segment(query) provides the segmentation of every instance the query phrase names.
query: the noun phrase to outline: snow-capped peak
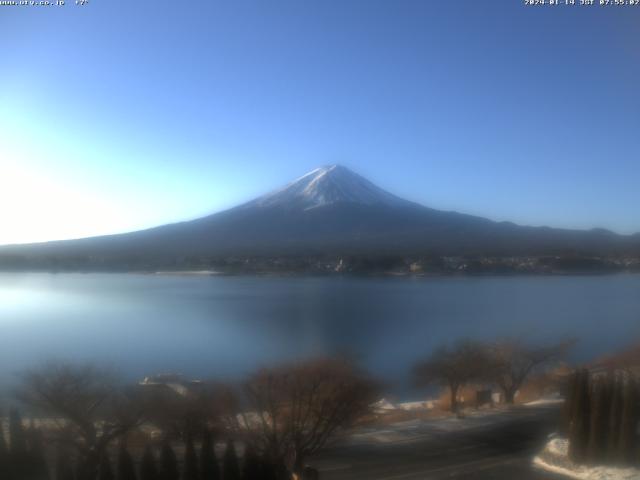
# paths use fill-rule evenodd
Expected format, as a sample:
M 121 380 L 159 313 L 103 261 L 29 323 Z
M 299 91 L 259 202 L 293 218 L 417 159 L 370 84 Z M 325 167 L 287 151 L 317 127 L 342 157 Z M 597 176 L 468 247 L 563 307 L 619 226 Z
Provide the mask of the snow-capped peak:
M 393 206 L 408 203 L 408 202 L 378 187 L 366 179 L 341 165 L 330 165 L 315 169 L 287 185 L 281 189 L 263 196 L 246 205 L 263 207 L 282 206 L 290 208 L 298 208 L 309 209 L 337 203 L 352 203 L 368 205 L 384 205 Z

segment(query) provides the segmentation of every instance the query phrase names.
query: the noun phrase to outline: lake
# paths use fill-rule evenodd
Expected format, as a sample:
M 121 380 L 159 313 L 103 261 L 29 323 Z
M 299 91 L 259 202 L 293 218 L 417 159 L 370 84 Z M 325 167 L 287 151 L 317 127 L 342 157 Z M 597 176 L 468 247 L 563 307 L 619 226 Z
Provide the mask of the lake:
M 640 275 L 396 278 L 315 277 L 233 277 L 124 274 L 78 274 L 0 273 L 0 380 L 9 381 L 24 368 L 52 359 L 105 363 L 119 370 L 126 378 L 136 379 L 149 374 L 172 371 L 195 377 L 240 378 L 258 366 L 301 357 L 331 353 L 355 354 L 364 366 L 384 379 L 392 391 L 405 396 L 411 394 L 409 367 L 438 345 L 463 337 L 488 339 L 509 335 L 542 342 L 575 335 L 580 339 L 572 354 L 574 360 L 584 360 L 640 339 Z

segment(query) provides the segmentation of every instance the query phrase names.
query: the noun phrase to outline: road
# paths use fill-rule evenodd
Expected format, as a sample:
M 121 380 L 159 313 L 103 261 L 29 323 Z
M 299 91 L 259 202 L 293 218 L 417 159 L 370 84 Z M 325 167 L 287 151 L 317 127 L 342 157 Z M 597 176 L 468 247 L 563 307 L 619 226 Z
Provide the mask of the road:
M 512 410 L 495 414 L 473 414 L 465 419 L 456 419 L 407 422 L 382 429 L 370 429 L 361 431 L 340 444 L 324 452 L 310 462 L 319 469 L 321 480 L 437 480 L 441 479 L 476 480 L 554 480 L 562 478 L 534 469 L 530 460 L 546 441 L 547 436 L 555 430 L 558 423 L 560 409 L 556 406 L 538 407 L 517 407 Z

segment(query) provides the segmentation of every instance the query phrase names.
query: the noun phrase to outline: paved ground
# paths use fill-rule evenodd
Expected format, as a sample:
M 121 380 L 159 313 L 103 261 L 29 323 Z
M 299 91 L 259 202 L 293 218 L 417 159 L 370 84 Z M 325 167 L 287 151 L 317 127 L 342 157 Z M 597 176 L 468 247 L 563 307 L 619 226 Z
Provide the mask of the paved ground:
M 534 469 L 531 464 L 532 457 L 544 444 L 549 434 L 555 430 L 559 414 L 559 407 L 520 407 L 508 412 L 491 415 L 479 414 L 460 420 L 454 419 L 442 421 L 410 422 L 383 429 L 362 430 L 343 444 L 326 451 L 320 456 L 310 462 L 320 469 L 322 480 L 422 480 L 456 479 L 505 480 L 555 480 L 560 478 Z

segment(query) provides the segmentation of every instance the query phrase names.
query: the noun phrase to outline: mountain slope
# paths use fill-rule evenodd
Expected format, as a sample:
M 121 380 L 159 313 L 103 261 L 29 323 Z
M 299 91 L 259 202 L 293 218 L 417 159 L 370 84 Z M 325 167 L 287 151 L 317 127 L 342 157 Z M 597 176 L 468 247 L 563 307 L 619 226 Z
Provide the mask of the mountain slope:
M 153 259 L 157 261 L 194 256 L 228 256 L 335 254 L 365 254 L 514 255 L 536 255 L 566 253 L 596 254 L 600 255 L 640 253 L 640 240 L 638 236 L 623 236 L 601 229 L 585 231 L 520 226 L 506 222 L 495 222 L 482 218 L 458 213 L 435 210 L 402 199 L 380 188 L 344 167 L 333 165 L 314 170 L 281 189 L 234 208 L 196 220 L 168 225 L 132 233 L 40 244 L 0 247 L 0 258 L 15 255 L 62 258 L 84 256 L 107 264 L 114 259 Z

